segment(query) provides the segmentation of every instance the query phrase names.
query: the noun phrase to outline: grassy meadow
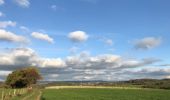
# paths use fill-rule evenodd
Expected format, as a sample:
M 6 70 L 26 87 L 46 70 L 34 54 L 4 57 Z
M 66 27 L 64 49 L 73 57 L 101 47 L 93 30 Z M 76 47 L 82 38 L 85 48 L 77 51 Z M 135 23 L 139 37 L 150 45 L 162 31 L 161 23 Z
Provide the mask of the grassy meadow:
M 132 89 L 114 88 L 79 88 L 61 88 L 59 89 L 47 89 L 43 90 L 42 96 L 42 100 L 169 100 L 170 96 L 170 92 L 169 90 L 153 89 Z
M 0 92 L 1 96 L 0 100 L 169 100 L 170 96 L 170 90 L 156 89 L 148 89 L 140 88 L 122 87 L 100 87 L 94 86 L 96 87 L 90 86 L 56 86 L 52 87 L 48 87 L 44 89 L 33 89 L 32 92 L 26 92 L 22 94 L 19 92 L 23 91 L 19 89 L 17 90 L 15 90 L 16 92 L 14 96 L 14 89 L 0 89 Z M 5 98 L 2 99 L 2 95 L 6 95 Z

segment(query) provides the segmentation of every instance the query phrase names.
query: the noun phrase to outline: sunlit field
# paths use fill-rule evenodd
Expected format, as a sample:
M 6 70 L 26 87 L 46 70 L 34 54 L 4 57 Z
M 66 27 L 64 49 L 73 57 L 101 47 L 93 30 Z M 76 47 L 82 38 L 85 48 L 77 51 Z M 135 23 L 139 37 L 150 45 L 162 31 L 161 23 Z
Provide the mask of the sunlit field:
M 170 92 L 169 90 L 147 89 L 132 89 L 114 88 L 79 88 L 62 88 L 58 89 L 47 89 L 43 90 L 43 92 L 42 99 L 45 100 L 169 100 L 170 96 Z
M 51 87 L 47 87 L 44 89 L 34 89 L 31 91 L 30 92 L 25 89 L 0 89 L 1 100 L 169 100 L 170 96 L 170 90 L 158 89 L 141 88 L 137 87 L 124 87 L 98 86 L 49 86 Z

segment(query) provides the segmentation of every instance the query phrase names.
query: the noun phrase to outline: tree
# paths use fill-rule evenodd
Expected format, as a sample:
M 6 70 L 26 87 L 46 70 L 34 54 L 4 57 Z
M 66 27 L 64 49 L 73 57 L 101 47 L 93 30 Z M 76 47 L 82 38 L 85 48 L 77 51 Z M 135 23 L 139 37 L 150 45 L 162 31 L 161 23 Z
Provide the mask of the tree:
M 8 75 L 5 83 L 7 83 L 5 84 L 13 88 L 21 88 L 29 86 L 33 84 L 36 84 L 37 80 L 38 80 L 42 79 L 41 75 L 40 75 L 38 70 L 36 68 L 32 67 L 27 67 L 29 68 L 25 68 L 14 71 L 10 74 Z

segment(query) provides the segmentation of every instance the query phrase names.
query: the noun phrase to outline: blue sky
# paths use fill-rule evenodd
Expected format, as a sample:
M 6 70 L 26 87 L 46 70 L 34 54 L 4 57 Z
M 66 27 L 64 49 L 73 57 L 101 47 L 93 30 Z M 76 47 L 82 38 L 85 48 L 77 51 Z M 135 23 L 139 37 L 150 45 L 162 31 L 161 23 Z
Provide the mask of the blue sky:
M 4 66 L 4 63 L 13 59 L 12 63 L 5 65 L 11 67 L 1 68 L 0 71 L 8 73 L 13 70 L 20 68 L 20 66 L 30 66 L 34 65 L 41 69 L 43 75 L 48 79 L 50 75 L 55 78 L 50 80 L 76 79 L 85 79 L 90 80 L 94 79 L 109 80 L 117 80 L 113 78 L 101 78 L 106 76 L 111 77 L 117 73 L 124 73 L 117 77 L 121 80 L 125 79 L 126 72 L 132 69 L 132 75 L 128 75 L 128 79 L 139 78 L 169 78 L 170 76 L 167 72 L 170 72 L 169 66 L 169 56 L 168 56 L 170 49 L 169 43 L 170 31 L 170 16 L 169 9 L 170 11 L 169 0 L 68 0 L 4 0 L 0 0 L 0 53 L 2 61 L 0 62 L 0 66 Z M 138 76 L 133 76 L 137 69 L 139 71 L 148 70 L 144 73 Z M 157 75 L 152 77 L 154 70 L 164 74 L 161 76 Z M 14 61 L 19 58 L 25 61 L 25 65 L 20 62 Z M 0 76 L 1 80 L 3 80 L 6 74 Z M 104 67 L 99 70 L 96 65 Z M 48 69 L 49 73 L 44 72 L 44 69 Z M 112 71 L 113 72 L 108 72 L 110 66 Z M 57 70 L 54 72 L 49 72 L 53 69 Z M 90 68 L 83 64 L 89 64 Z M 69 57 L 71 57 L 72 64 L 70 61 Z M 81 75 L 82 71 L 86 74 Z M 39 61 L 42 65 L 36 63 Z M 72 66 L 77 66 L 80 68 L 76 68 Z M 146 72 L 149 75 L 145 77 Z M 19 56 L 15 54 L 19 52 Z M 118 71 L 116 67 L 120 67 Z M 64 72 L 60 74 L 58 71 Z M 63 74 L 67 72 L 71 74 Z M 7 57 L 7 55 L 12 57 L 11 58 Z M 95 58 L 95 61 L 90 60 Z M 13 35 L 9 34 L 10 31 Z M 35 60 L 29 60 L 34 58 Z M 90 74 L 85 72 L 90 72 Z

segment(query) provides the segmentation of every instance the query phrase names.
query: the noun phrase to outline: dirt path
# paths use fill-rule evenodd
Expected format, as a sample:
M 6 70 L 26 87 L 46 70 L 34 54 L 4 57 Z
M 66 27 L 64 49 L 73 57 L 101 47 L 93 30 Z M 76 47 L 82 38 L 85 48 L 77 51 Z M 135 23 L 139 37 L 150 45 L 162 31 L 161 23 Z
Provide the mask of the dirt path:
M 36 100 L 40 100 L 41 99 L 42 91 L 39 91 L 39 95 L 38 95 Z
M 41 99 L 42 91 L 38 90 L 39 91 L 35 91 L 33 92 L 29 95 L 23 98 L 22 100 L 40 100 Z
M 22 100 L 26 100 L 35 94 L 33 93 L 35 92 L 33 92 L 29 95 L 24 97 Z

